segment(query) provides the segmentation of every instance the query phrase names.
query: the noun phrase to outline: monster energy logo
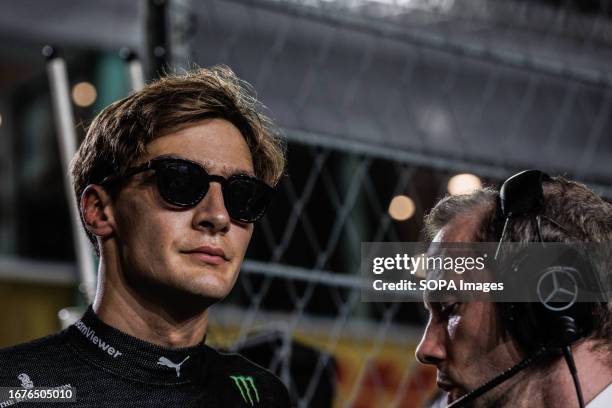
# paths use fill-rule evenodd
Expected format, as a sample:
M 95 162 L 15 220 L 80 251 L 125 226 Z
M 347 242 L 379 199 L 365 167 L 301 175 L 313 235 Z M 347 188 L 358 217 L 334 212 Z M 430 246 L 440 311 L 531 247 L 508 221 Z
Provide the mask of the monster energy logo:
M 242 396 L 244 401 L 250 403 L 251 407 L 255 404 L 251 390 L 254 391 L 254 395 L 256 402 L 259 402 L 259 397 L 258 392 L 253 379 L 251 376 L 230 376 L 234 381 L 235 384 L 238 388 Z

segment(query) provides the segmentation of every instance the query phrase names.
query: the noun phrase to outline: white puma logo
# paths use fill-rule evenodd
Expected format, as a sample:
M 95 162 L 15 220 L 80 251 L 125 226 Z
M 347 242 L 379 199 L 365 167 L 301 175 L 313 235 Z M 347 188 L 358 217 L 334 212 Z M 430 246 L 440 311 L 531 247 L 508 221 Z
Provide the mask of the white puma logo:
M 165 366 L 171 368 L 175 368 L 177 374 L 177 378 L 180 377 L 180 369 L 182 365 L 190 356 L 187 356 L 181 363 L 177 364 L 174 363 L 167 358 L 165 357 L 160 357 L 157 363 L 157 364 Z
M 34 386 L 34 385 L 30 378 L 27 374 L 23 373 L 21 374 L 19 374 L 18 378 L 21 382 L 21 385 L 22 387 L 27 389 L 35 387 Z

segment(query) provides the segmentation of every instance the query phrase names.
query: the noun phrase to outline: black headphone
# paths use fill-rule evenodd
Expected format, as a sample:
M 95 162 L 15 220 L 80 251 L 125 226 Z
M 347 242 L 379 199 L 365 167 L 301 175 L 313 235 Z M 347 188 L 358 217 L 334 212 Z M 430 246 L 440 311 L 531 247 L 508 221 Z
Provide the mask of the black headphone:
M 511 260 L 503 268 L 503 278 L 510 291 L 526 290 L 531 292 L 525 297 L 538 298 L 540 302 L 523 302 L 499 303 L 501 316 L 510 334 L 526 354 L 532 353 L 543 346 L 551 346 L 560 347 L 569 345 L 579 339 L 587 336 L 593 331 L 596 315 L 596 306 L 603 302 L 603 288 L 594 266 L 584 251 L 583 245 L 577 243 L 571 245 L 563 244 L 541 249 L 536 252 L 527 249 L 511 256 Z M 506 228 L 513 218 L 522 217 L 530 217 L 535 222 L 539 240 L 545 245 L 541 236 L 540 227 L 542 220 L 552 223 L 561 229 L 567 231 L 562 225 L 543 215 L 544 201 L 542 182 L 552 180 L 548 175 L 538 170 L 526 170 L 511 177 L 503 183 L 500 189 L 496 218 L 499 226 L 503 223 L 503 229 L 499 235 L 500 246 L 505 237 Z M 554 279 L 567 288 L 574 289 L 563 296 L 563 291 L 558 298 L 546 299 L 537 293 L 547 278 Z M 589 302 L 584 300 L 596 295 L 600 302 Z
M 568 345 L 592 333 L 595 323 L 597 303 L 584 301 L 585 295 L 580 292 L 587 288 L 597 287 L 597 277 L 590 263 L 581 253 L 570 248 L 564 248 L 560 255 L 556 253 L 552 256 L 543 256 L 540 250 L 536 256 L 533 251 L 528 251 L 515 257 L 509 271 L 513 276 L 505 280 L 507 290 L 512 291 L 524 290 L 532 292 L 525 296 L 538 298 L 538 302 L 511 302 L 498 304 L 500 314 L 509 333 L 526 355 L 532 353 L 543 346 L 559 347 Z M 561 293 L 558 298 L 550 301 L 536 293 L 543 286 L 539 283 L 550 277 L 553 273 L 560 285 L 570 292 Z

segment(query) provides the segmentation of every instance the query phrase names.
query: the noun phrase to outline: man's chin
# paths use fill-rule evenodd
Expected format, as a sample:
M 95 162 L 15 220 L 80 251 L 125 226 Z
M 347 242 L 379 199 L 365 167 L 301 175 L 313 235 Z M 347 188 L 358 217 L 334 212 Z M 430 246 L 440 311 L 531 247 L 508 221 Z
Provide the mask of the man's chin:
M 225 298 L 231 290 L 231 284 L 223 280 L 213 279 L 202 280 L 194 279 L 189 282 L 182 281 L 180 282 L 169 283 L 161 287 L 158 295 L 165 298 L 178 307 L 187 308 L 193 308 L 194 311 L 209 307 Z
M 463 396 L 466 393 L 464 391 L 459 389 L 460 388 L 455 388 L 448 392 L 447 399 L 447 404 L 450 404 L 454 402 Z
M 227 295 L 227 291 L 222 291 L 210 290 L 210 288 L 203 288 L 199 290 L 199 288 L 189 288 L 189 290 L 181 290 L 179 289 L 173 297 L 172 302 L 173 304 L 182 309 L 189 310 L 195 312 L 204 310 L 224 299 Z
M 200 298 L 209 300 L 212 302 L 216 302 L 225 298 L 230 292 L 232 288 L 231 282 L 228 282 L 223 279 L 218 279 L 211 277 L 204 279 L 195 278 L 188 282 L 177 282 L 175 288 L 180 293 L 179 296 L 190 298 Z
M 198 266 L 188 265 L 181 270 L 180 274 L 177 273 L 172 279 L 175 286 L 180 287 L 185 291 L 221 299 L 225 297 L 232 289 L 237 279 L 237 271 L 228 265 L 221 267 Z
M 225 298 L 230 293 L 233 286 L 233 282 L 225 280 L 223 277 L 212 277 L 210 276 L 205 279 L 195 279 L 184 289 L 194 294 L 219 301 Z

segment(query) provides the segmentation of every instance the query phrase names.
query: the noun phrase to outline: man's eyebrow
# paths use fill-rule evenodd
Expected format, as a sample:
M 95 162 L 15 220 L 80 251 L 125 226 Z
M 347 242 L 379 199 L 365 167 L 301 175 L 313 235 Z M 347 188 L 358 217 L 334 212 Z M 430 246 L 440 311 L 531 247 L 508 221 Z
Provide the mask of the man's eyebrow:
M 189 161 L 200 165 L 210 174 L 218 174 L 214 171 L 210 168 L 217 167 L 214 162 L 208 160 L 198 161 L 188 158 L 184 157 L 174 154 L 161 154 L 163 155 L 156 156 L 155 159 L 175 159 Z M 253 171 L 232 167 L 233 166 L 221 165 L 221 175 L 228 177 L 236 175 L 247 175 L 252 177 L 256 177 Z
M 442 303 L 440 302 L 435 301 L 431 302 L 427 301 L 428 302 L 423 302 L 425 309 L 431 313 L 435 313 L 440 311 L 442 307 Z
M 433 310 L 438 308 L 439 307 L 435 304 L 438 302 L 432 302 L 427 299 L 426 298 L 423 302 L 423 305 L 426 310 L 431 312 Z
M 434 310 L 436 306 L 435 303 L 437 302 L 432 302 L 431 299 L 431 292 L 427 290 L 423 292 L 423 300 L 424 306 L 428 311 L 432 311 L 433 308 Z
M 234 167 L 226 165 L 219 165 L 209 160 L 204 160 L 198 163 L 204 167 L 209 174 L 218 174 L 216 171 L 210 170 L 214 167 L 220 167 L 221 171 L 221 175 L 228 177 L 236 175 L 247 175 L 255 178 L 253 171 L 248 170 Z
M 229 177 L 237 175 L 246 175 L 252 177 L 256 177 L 253 171 L 248 170 L 234 167 L 230 166 L 224 165 L 220 166 L 221 170 L 221 175 L 226 176 L 224 177 Z M 211 172 L 209 162 L 205 160 L 204 166 L 207 171 Z

